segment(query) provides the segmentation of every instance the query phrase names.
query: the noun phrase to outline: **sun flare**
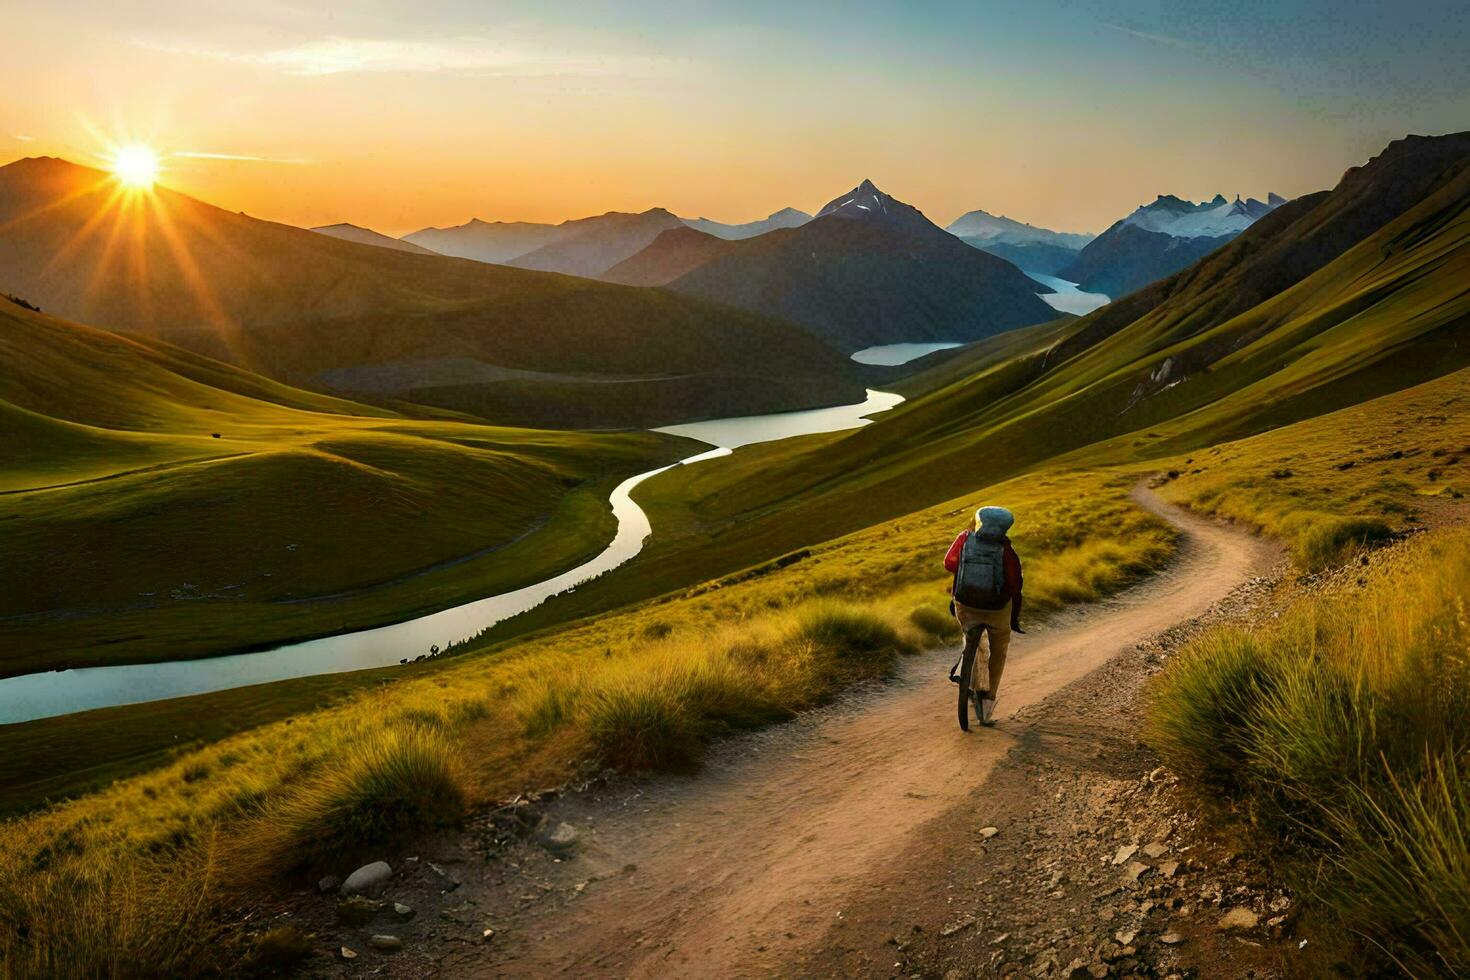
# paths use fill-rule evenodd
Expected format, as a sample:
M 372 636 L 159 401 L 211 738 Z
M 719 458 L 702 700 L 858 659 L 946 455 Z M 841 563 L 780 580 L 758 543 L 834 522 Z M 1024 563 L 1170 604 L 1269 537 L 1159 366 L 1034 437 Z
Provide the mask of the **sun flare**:
M 132 144 L 118 148 L 113 155 L 111 167 L 113 175 L 125 186 L 134 189 L 145 190 L 151 188 L 159 175 L 160 163 L 158 153 L 151 148 L 140 144 Z

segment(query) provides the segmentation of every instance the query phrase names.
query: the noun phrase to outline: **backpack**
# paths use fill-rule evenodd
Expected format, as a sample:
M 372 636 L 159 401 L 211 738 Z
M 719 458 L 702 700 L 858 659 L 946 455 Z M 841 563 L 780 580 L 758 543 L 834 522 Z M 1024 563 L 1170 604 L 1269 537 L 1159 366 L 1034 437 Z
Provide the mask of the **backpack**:
M 993 610 L 1002 608 L 1009 599 L 1009 592 L 1004 557 L 1006 539 L 1002 536 L 983 536 L 976 531 L 968 535 L 962 549 L 955 575 L 953 595 L 957 603 L 977 609 Z

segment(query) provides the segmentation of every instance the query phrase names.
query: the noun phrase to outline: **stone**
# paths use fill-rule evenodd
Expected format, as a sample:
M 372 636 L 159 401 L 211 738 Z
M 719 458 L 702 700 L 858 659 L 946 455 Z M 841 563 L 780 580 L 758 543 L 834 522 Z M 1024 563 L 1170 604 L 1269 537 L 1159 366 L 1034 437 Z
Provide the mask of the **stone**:
M 339 952 L 342 959 L 348 961 L 356 959 L 359 955 L 357 952 L 349 947 L 341 946 Z
M 963 930 L 974 926 L 976 921 L 975 917 L 971 916 L 952 924 L 941 928 L 941 936 L 946 937 L 951 936 Z
M 1133 882 L 1137 882 L 1142 875 L 1151 870 L 1150 866 L 1141 862 L 1134 861 L 1129 864 L 1124 873 L 1127 880 Z
M 400 919 L 407 920 L 413 918 L 416 913 L 412 907 L 406 904 L 396 901 L 393 905 L 393 911 Z
M 486 927 L 483 931 L 481 938 L 482 942 L 490 942 L 494 937 L 496 933 L 495 929 Z
M 1185 941 L 1185 937 L 1177 932 L 1171 931 L 1163 934 L 1159 937 L 1159 941 L 1166 945 L 1177 945 L 1181 944 Z
M 980 829 L 978 832 L 982 839 L 989 839 L 995 836 L 999 833 L 999 828 L 992 826 L 988 826 Z
M 1079 980 L 1088 976 L 1088 964 L 1083 960 L 1079 958 L 1075 958 L 1068 965 L 1064 974 L 1070 980 Z
M 570 824 L 565 822 L 559 822 L 553 827 L 540 833 L 538 837 L 543 846 L 551 851 L 559 853 L 566 853 L 576 848 L 579 842 L 580 834 L 578 830 Z
M 403 941 L 397 936 L 377 934 L 370 937 L 368 944 L 375 949 L 384 952 L 395 952 L 403 949 Z
M 1179 868 L 1180 862 L 1176 860 L 1169 860 L 1161 863 L 1158 867 L 1159 873 L 1165 878 L 1173 878 Z
M 382 904 L 378 902 L 361 895 L 351 895 L 338 901 L 336 911 L 338 921 L 344 924 L 353 925 L 362 925 L 371 921 L 382 908 Z
M 1110 972 L 1110 967 L 1106 963 L 1098 962 L 1094 962 L 1088 966 L 1087 971 L 1088 975 L 1099 980 L 1108 976 Z
M 1159 841 L 1154 841 L 1144 846 L 1142 850 L 1145 855 L 1150 858 L 1157 858 L 1168 852 L 1169 849 L 1167 845 Z
M 347 895 L 365 895 L 372 898 L 378 897 L 386 887 L 392 876 L 392 869 L 385 861 L 377 861 L 361 867 L 354 871 L 341 886 L 342 894 Z
M 1111 862 L 1115 866 L 1121 866 L 1133 856 L 1138 850 L 1138 845 L 1123 845 L 1119 846 Z
M 1132 943 L 1136 935 L 1136 931 L 1132 930 L 1120 930 L 1115 933 L 1115 938 L 1119 944 L 1126 947 Z
M 323 894 L 327 894 L 335 891 L 341 886 L 341 879 L 333 875 L 327 875 L 320 879 L 317 885 L 319 892 Z
M 1221 931 L 1235 931 L 1248 930 L 1256 927 L 1259 922 L 1259 916 L 1249 908 L 1237 907 L 1228 911 L 1217 923 L 1217 928 Z

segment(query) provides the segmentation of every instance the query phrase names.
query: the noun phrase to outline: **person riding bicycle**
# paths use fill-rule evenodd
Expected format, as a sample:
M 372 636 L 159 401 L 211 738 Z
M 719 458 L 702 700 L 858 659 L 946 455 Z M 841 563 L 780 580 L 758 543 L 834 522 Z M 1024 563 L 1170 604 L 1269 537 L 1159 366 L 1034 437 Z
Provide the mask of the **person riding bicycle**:
M 1023 600 L 1023 567 L 1007 535 L 1014 523 L 1014 515 L 1004 507 L 986 506 L 977 510 L 969 528 L 959 533 L 946 554 L 944 564 L 947 571 L 954 574 L 951 609 L 966 639 L 960 663 L 970 662 L 969 676 L 951 674 L 951 679 L 961 684 L 968 679 L 969 699 L 962 690 L 961 725 L 968 731 L 968 707 L 965 701 L 972 699 L 981 724 L 993 726 L 997 695 L 1012 631 L 1021 634 L 1020 617 Z M 987 671 L 976 669 L 982 637 L 987 640 Z

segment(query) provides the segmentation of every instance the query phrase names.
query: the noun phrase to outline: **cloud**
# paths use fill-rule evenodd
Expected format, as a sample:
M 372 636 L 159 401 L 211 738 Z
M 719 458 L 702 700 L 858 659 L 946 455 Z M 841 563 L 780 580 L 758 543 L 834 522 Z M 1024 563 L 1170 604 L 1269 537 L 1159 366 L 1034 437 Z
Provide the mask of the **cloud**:
M 354 73 L 431 73 L 486 77 L 643 76 L 666 74 L 667 64 L 657 59 L 601 55 L 581 55 L 509 44 L 480 37 L 462 36 L 420 40 L 333 37 L 270 50 L 247 51 L 143 40 L 134 42 L 150 49 L 254 65 L 292 75 L 309 76 Z
M 14 134 L 14 139 L 25 142 L 33 142 L 36 138 L 33 136 L 22 134 Z
M 222 153 L 199 151 L 173 151 L 170 156 L 197 159 L 272 163 L 276 164 L 307 165 L 314 161 L 302 159 L 288 159 L 270 158 L 253 155 Z
M 1188 41 L 1170 36 L 1138 30 L 1111 23 L 1104 22 L 1103 26 L 1120 33 L 1167 46 L 1188 50 L 1198 50 L 1198 46 Z

